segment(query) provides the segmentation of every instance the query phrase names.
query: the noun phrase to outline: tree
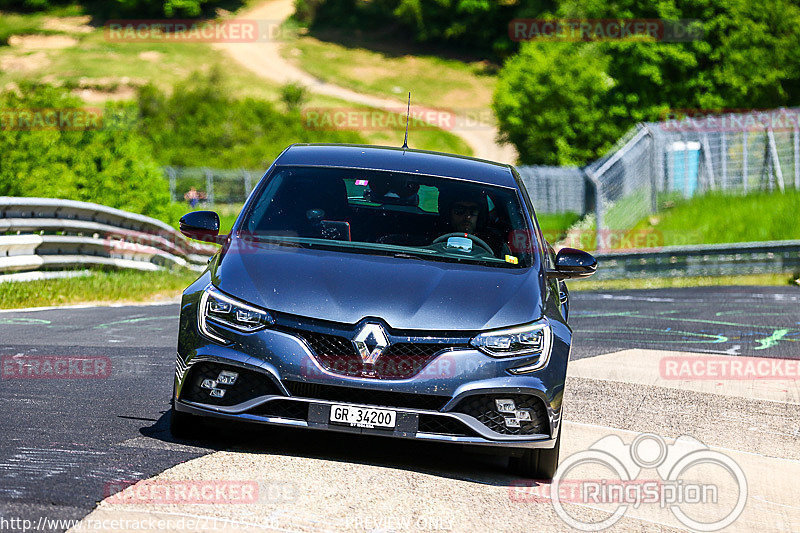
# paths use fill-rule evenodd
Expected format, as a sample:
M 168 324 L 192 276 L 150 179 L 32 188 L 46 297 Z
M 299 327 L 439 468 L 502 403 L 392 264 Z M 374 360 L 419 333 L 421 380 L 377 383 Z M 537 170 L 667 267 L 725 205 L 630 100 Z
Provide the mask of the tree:
M 8 91 L 0 94 L 1 125 L 0 132 L 0 195 L 51 197 L 94 202 L 159 218 L 169 221 L 170 198 L 168 184 L 159 167 L 151 156 L 151 150 L 147 142 L 137 134 L 130 119 L 130 111 L 120 105 L 110 106 L 102 110 L 87 108 L 63 89 L 46 86 L 24 85 L 19 93 Z M 47 117 L 57 117 L 54 122 Z

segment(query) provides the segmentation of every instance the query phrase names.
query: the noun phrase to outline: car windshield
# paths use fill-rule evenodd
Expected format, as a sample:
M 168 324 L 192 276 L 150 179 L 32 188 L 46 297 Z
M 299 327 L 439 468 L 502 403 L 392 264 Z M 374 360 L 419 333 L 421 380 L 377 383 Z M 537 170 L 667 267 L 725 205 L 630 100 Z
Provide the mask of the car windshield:
M 294 246 L 331 249 L 348 252 L 388 255 L 411 259 L 472 263 L 509 268 L 530 267 L 533 257 L 529 226 L 515 189 L 491 186 L 455 179 L 362 169 L 277 166 L 260 188 L 239 228 L 239 236 Z

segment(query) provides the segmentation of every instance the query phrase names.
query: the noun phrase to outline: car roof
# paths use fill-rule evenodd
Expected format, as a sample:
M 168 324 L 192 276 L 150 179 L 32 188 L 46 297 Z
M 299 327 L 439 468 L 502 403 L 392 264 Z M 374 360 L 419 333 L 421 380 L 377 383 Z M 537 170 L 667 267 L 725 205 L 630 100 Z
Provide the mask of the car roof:
M 429 151 L 377 146 L 341 144 L 294 144 L 285 150 L 274 163 L 278 166 L 312 166 L 369 169 L 462 179 L 478 183 L 513 188 L 518 187 L 509 165 L 468 157 Z

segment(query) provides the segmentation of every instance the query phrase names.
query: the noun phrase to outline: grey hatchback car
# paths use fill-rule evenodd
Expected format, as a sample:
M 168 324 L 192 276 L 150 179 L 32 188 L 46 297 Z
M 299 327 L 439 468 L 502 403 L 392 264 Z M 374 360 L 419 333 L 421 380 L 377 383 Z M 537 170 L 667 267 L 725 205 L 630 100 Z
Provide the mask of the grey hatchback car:
M 539 479 L 551 479 L 558 464 L 563 392 L 573 333 L 568 325 L 569 297 L 564 280 L 592 275 L 597 262 L 586 252 L 564 248 L 556 255 L 543 237 L 530 200 L 515 167 L 481 160 L 423 151 L 370 146 L 293 144 L 278 157 L 255 188 L 229 234 L 219 235 L 219 217 L 211 211 L 189 212 L 180 222 L 186 236 L 223 245 L 206 269 L 183 294 L 171 417 L 171 432 L 179 438 L 195 435 L 199 417 L 214 417 L 316 430 L 376 435 L 503 450 L 518 474 Z

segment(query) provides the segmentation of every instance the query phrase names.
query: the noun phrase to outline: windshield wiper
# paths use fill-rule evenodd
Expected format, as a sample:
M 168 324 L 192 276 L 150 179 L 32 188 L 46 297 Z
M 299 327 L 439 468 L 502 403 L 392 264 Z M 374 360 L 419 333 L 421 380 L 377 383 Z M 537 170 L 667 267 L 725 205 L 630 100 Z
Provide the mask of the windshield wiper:
M 403 252 L 395 252 L 394 254 L 393 252 L 393 257 L 397 258 L 408 259 L 421 260 L 425 260 L 423 256 L 411 254 Z M 425 256 L 428 257 L 430 256 Z

